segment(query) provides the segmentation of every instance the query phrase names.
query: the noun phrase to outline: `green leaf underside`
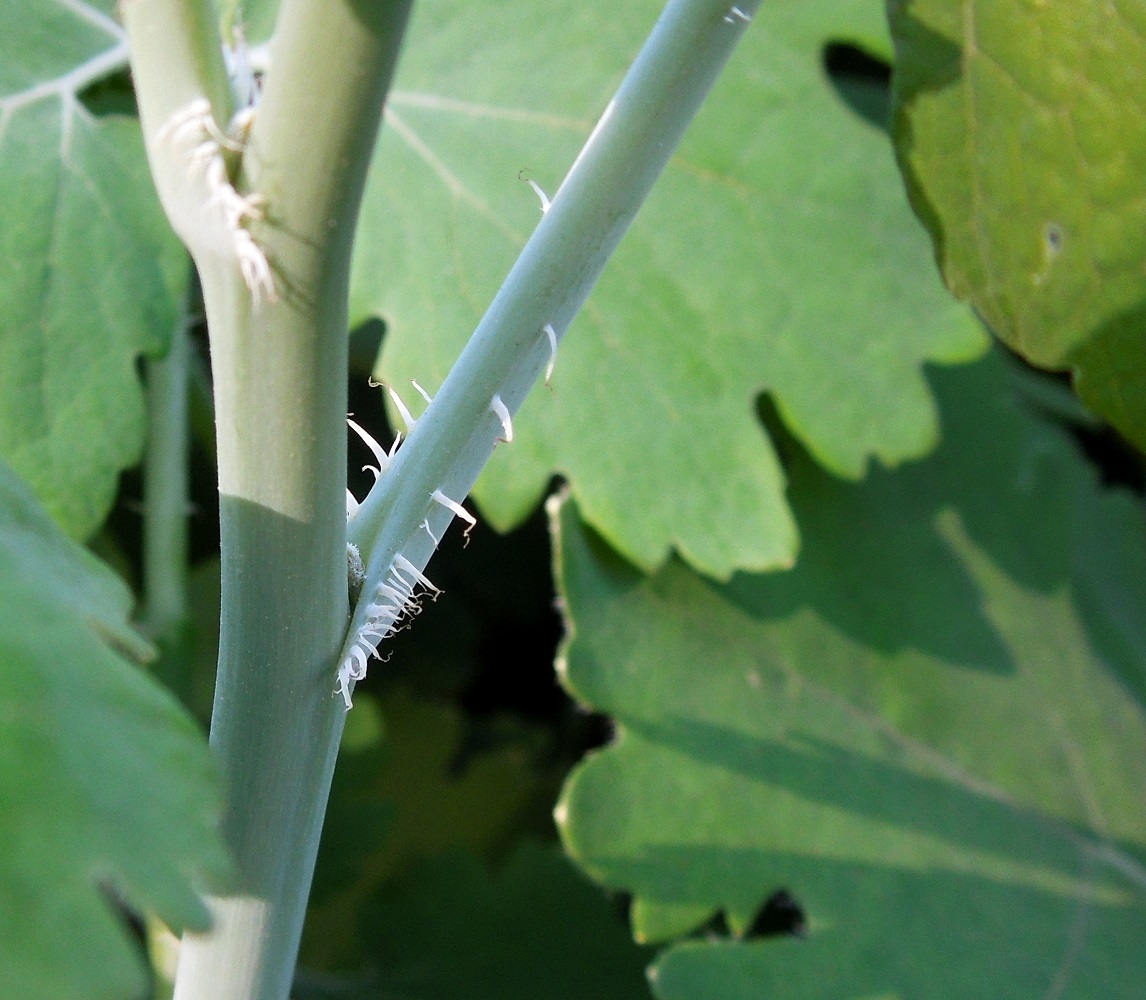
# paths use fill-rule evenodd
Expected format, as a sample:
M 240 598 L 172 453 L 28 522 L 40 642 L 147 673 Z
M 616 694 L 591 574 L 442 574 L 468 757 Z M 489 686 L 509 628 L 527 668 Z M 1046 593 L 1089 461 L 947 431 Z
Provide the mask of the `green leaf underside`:
M 1140 940 L 1146 931 L 1146 588 L 1140 578 L 1146 550 L 1141 507 L 1124 495 L 1105 493 L 1058 435 L 1017 409 L 998 359 L 933 377 L 948 437 L 934 457 L 853 486 L 833 480 L 802 455 L 790 469 L 792 501 L 807 537 L 800 562 L 790 573 L 739 577 L 719 587 L 673 562 L 652 578 L 641 577 L 581 525 L 570 502 L 560 507 L 558 572 L 572 631 L 564 656 L 566 684 L 584 703 L 617 717 L 620 739 L 573 772 L 558 810 L 568 850 L 597 879 L 635 895 L 634 931 L 646 939 L 670 940 L 722 911 L 730 928 L 745 930 L 772 892 L 787 888 L 806 911 L 809 939 L 688 941 L 668 949 L 653 969 L 655 992 L 664 998 L 966 998 L 988 987 L 992 997 L 1137 997 L 1142 979 Z
M 43 503 L 72 537 L 86 537 L 102 522 L 114 495 L 119 471 L 138 460 L 144 435 L 144 404 L 134 366 L 140 353 L 161 354 L 176 318 L 176 301 L 186 278 L 184 258 L 154 196 L 136 121 L 94 118 L 77 99 L 77 90 L 95 81 L 84 76 L 121 45 L 122 34 L 109 15 L 115 4 L 37 3 L 7 5 L 0 15 L 0 454 L 31 483 Z
M 703 572 L 723 577 L 739 567 L 764 568 L 790 564 L 797 543 L 779 467 L 755 411 L 758 394 L 772 392 L 784 418 L 828 469 L 858 478 L 872 454 L 888 465 L 925 453 L 936 441 L 935 409 L 919 367 L 924 360 L 961 361 L 978 353 L 984 340 L 967 312 L 946 297 L 927 257 L 925 235 L 910 217 L 885 134 L 843 104 L 822 70 L 822 46 L 835 39 L 851 39 L 878 53 L 889 50 L 878 3 L 767 4 L 559 352 L 552 394 L 539 387 L 522 408 L 511 447 L 499 448 L 475 492 L 484 512 L 502 529 L 523 519 L 555 473 L 567 476 L 586 518 L 631 560 L 651 569 L 674 548 Z M 523 10 L 509 3 L 421 4 L 415 17 L 364 205 L 354 269 L 351 313 L 355 322 L 378 313 L 389 323 L 378 375 L 402 390 L 408 377 L 435 391 L 540 215 L 538 201 L 519 175 L 553 193 L 657 15 L 659 0 L 631 0 L 608 11 L 550 1 Z
M 399 996 L 409 1000 L 645 1000 L 650 995 L 644 974 L 649 952 L 632 944 L 611 903 L 555 850 L 525 844 L 491 875 L 474 856 L 458 852 L 426 863 L 385 890 L 367 923 L 370 940 L 377 942 L 378 984 L 353 995 L 356 1000 L 376 1000 Z
M 123 654 L 145 654 L 149 647 L 127 624 L 131 595 L 109 569 L 62 534 L 24 485 L 0 463 L 0 785 L 0 956 L 4 995 L 29 1000 L 60 1000 L 140 996 L 146 981 L 136 946 L 110 905 L 114 897 L 156 914 L 174 927 L 205 927 L 208 916 L 194 890 L 221 877 L 227 865 L 215 828 L 222 795 L 204 737 L 179 705 Z
M 1000 338 L 1040 366 L 1073 370 L 1082 399 L 1140 446 L 1146 448 L 1146 375 L 1142 333 L 1146 320 L 1146 183 L 1141 165 L 1146 149 L 1146 116 L 1139 68 L 1146 59 L 1146 10 L 1140 4 L 1085 0 L 1061 8 L 1008 0 L 987 4 L 936 0 L 891 0 L 888 5 L 896 44 L 896 134 L 899 153 L 917 211 L 930 229 L 948 286 L 975 306 Z

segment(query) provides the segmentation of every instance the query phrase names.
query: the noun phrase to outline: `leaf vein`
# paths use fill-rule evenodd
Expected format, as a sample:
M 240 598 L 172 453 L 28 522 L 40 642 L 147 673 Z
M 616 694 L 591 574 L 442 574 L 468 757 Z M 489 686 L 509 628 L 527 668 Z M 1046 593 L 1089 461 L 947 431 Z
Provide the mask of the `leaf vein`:
M 579 118 L 550 113 L 470 101 L 422 92 L 392 91 L 388 98 L 390 105 L 459 114 L 472 118 L 523 123 L 586 134 L 591 130 L 593 123 Z
M 466 203 L 510 240 L 518 247 L 524 244 L 525 238 L 511 227 L 483 200 L 464 184 L 461 180 L 401 116 L 388 106 L 384 114 L 385 120 L 416 155 L 423 160 L 445 185 L 454 198 Z
M 118 41 L 125 40 L 126 34 L 123 28 L 112 18 L 81 0 L 57 0 L 58 5 L 81 19 L 99 28 Z

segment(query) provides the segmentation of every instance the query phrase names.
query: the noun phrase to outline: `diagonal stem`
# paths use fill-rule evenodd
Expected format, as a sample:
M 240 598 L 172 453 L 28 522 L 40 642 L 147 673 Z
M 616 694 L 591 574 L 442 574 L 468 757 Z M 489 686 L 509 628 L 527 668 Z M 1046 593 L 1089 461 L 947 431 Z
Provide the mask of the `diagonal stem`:
M 507 439 L 506 411 L 511 419 L 534 384 L 551 365 L 556 345 L 587 296 L 738 43 L 760 3 L 752 0 L 733 6 L 723 0 L 670 0 L 642 49 L 449 375 L 390 465 L 350 522 L 349 535 L 367 561 L 367 581 L 342 653 L 343 677 L 357 644 L 359 658 L 378 600 L 377 585 L 386 581 L 397 557 L 423 569 L 453 515 L 434 494 L 457 501 L 466 496 L 499 440 Z

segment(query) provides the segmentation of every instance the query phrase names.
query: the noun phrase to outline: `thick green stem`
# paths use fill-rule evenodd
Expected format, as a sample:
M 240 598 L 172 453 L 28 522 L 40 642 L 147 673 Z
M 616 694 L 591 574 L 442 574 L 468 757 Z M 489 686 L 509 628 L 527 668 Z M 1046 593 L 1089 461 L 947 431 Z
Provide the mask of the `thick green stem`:
M 493 403 L 494 395 L 512 415 L 551 360 L 552 341 L 560 338 L 578 311 L 759 7 L 759 0 L 730 5 L 724 0 L 671 0 L 451 372 L 382 477 L 351 521 L 350 536 L 367 561 L 367 580 L 343 654 L 344 665 L 369 626 L 371 604 L 380 600 L 376 589 L 399 554 L 418 568 L 423 568 L 452 516 L 433 493 L 458 501 L 468 493 L 496 444 L 508 435 Z
M 261 221 L 245 215 L 238 226 L 218 210 L 221 179 L 187 162 L 185 140 L 164 125 L 186 105 L 147 98 L 153 90 L 166 91 L 159 55 L 181 45 L 152 25 L 177 30 L 179 18 L 161 11 L 146 19 L 140 8 L 182 8 L 182 0 L 133 0 L 134 16 L 125 17 L 135 45 L 156 46 L 156 52 L 132 54 L 141 101 L 152 159 L 166 207 L 199 266 L 211 339 L 221 511 L 223 615 L 211 737 L 229 784 L 223 831 L 236 860 L 237 881 L 231 894 L 211 900 L 217 923 L 211 933 L 184 938 L 176 984 L 178 1000 L 286 1000 L 289 990 L 344 715 L 332 695 L 334 667 L 346 627 L 345 450 L 348 280 L 355 221 L 383 104 L 407 18 L 410 0 L 283 0 L 272 48 L 272 68 L 234 186 L 260 196 Z M 255 247 L 270 262 L 277 297 L 259 302 L 241 268 L 243 248 Z M 179 94 L 186 101 L 211 91 L 194 78 Z M 213 100 L 214 120 L 227 120 Z
M 148 418 L 148 435 L 144 459 L 144 575 L 142 620 L 150 635 L 163 636 L 185 619 L 187 611 L 188 546 L 187 526 L 189 437 L 188 430 L 188 404 L 189 345 L 187 306 L 184 301 L 167 356 L 146 362 Z

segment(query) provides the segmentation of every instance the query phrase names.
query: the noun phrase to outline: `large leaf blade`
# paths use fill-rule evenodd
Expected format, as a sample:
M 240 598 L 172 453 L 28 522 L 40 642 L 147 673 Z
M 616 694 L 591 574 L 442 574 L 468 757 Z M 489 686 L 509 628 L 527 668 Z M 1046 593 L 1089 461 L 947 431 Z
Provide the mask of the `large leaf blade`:
M 894 0 L 887 6 L 896 43 L 896 147 L 916 210 L 930 229 L 944 277 L 953 291 L 973 304 L 1000 338 L 1041 367 L 1072 370 L 1082 399 L 1140 446 L 1146 445 L 1146 371 L 1140 346 L 1146 299 L 1142 157 L 1146 144 L 1138 67 L 1146 56 L 1146 18 L 1138 5 L 1085 1 L 1060 9 L 1009 0 L 983 7 L 951 0 Z
M 651 569 L 674 548 L 702 570 L 722 577 L 739 568 L 790 564 L 797 542 L 774 453 L 755 413 L 756 396 L 770 390 L 786 420 L 828 466 L 842 475 L 860 476 L 872 456 L 889 465 L 929 450 L 935 439 L 934 407 L 919 370 L 922 360 L 964 360 L 981 349 L 981 335 L 967 314 L 943 297 L 923 256 L 923 236 L 908 218 L 882 133 L 840 101 L 821 67 L 823 45 L 840 36 L 884 52 L 888 46 L 876 5 L 852 0 L 828 7 L 796 3 L 766 5 L 561 350 L 551 394 L 537 390 L 524 406 L 512 449 L 498 449 L 475 496 L 501 528 L 520 521 L 556 471 L 567 476 L 587 518 L 630 558 Z M 366 196 L 354 269 L 352 316 L 382 314 L 389 324 L 378 373 L 399 388 L 411 377 L 433 392 L 537 219 L 537 202 L 520 177 L 554 190 L 654 17 L 657 3 L 632 0 L 601 17 L 598 11 L 561 4 L 531 8 L 527 18 L 513 4 L 423 5 L 412 26 L 407 53 L 389 106 L 375 174 Z
M 724 588 L 705 583 L 676 564 L 645 580 L 563 511 L 559 572 L 573 630 L 563 665 L 568 684 L 583 701 L 617 716 L 622 736 L 573 774 L 559 811 L 568 848 L 597 879 L 635 894 L 634 929 L 648 939 L 671 940 L 721 911 L 731 929 L 746 932 L 770 893 L 785 887 L 805 906 L 811 933 L 807 942 L 693 941 L 670 949 L 655 967 L 662 997 L 964 996 L 973 981 L 1000 997 L 1041 995 L 1061 978 L 1060 996 L 1134 996 L 1142 969 L 1129 941 L 1146 929 L 1146 711 L 1141 697 L 1146 651 L 1129 623 L 1142 618 L 1141 590 L 1095 586 L 1115 538 L 1135 566 L 1146 554 L 1140 506 L 1098 490 L 1091 474 L 1058 436 L 1015 409 L 996 362 L 934 379 L 944 407 L 946 442 L 933 458 L 854 486 L 833 481 L 797 454 L 791 468 L 793 502 L 807 534 L 801 562 L 789 574 L 738 577 Z
M 136 371 L 139 354 L 162 354 L 177 316 L 177 300 L 186 281 L 186 260 L 162 213 L 152 188 L 138 126 L 133 120 L 94 118 L 78 99 L 81 89 L 126 64 L 126 42 L 110 14 L 114 3 L 57 5 L 43 1 L 8 7 L 0 17 L 0 64 L 6 67 L 0 88 L 0 454 L 33 485 L 41 500 L 73 537 L 87 537 L 102 521 L 112 501 L 119 472 L 139 459 L 145 427 L 144 405 Z
M 65 537 L 9 469 L 0 465 L 0 713 L 0 856 L 0 957 L 6 991 L 29 1000 L 138 996 L 145 981 L 135 949 L 110 904 L 117 895 L 177 926 L 205 927 L 208 915 L 196 892 L 227 869 L 216 828 L 221 799 L 218 777 L 201 732 L 174 700 L 124 656 L 146 654 L 148 646 L 127 624 L 131 595 L 111 571 Z

